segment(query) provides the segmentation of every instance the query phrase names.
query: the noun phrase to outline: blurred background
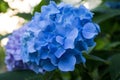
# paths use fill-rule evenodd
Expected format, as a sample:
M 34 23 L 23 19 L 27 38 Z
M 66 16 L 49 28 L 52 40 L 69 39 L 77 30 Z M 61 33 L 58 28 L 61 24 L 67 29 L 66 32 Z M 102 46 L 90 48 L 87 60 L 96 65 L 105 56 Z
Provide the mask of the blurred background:
M 80 71 L 75 70 L 75 72 L 73 73 L 61 75 L 63 80 L 120 80 L 120 0 L 54 0 L 58 3 L 61 1 L 71 4 L 77 7 L 81 4 L 82 4 L 95 13 L 94 16 L 93 21 L 99 24 L 101 28 L 101 32 L 99 36 L 97 37 L 96 42 L 97 44 L 93 51 L 89 54 L 93 56 L 83 55 L 87 58 L 86 67 L 80 67 L 83 69 Z M 4 62 L 5 52 L 4 47 L 6 44 L 8 40 L 7 36 L 9 35 L 15 30 L 21 27 L 22 25 L 30 20 L 36 11 L 40 11 L 40 7 L 49 3 L 49 0 L 6 0 L 0 0 L 0 73 L 3 73 L 7 71 Z M 58 80 L 60 79 L 56 79 L 54 80 Z M 61 77 L 61 76 L 57 76 L 60 77 Z M 87 79 L 85 78 L 88 77 Z M 79 74 L 80 72 L 80 76 Z

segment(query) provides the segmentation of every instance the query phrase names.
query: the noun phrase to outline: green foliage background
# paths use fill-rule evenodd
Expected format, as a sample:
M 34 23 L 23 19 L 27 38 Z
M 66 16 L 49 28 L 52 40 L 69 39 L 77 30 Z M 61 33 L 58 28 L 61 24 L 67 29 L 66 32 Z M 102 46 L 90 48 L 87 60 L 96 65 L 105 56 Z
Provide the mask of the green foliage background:
M 86 64 L 82 64 L 76 65 L 76 67 L 75 71 L 66 73 L 58 71 L 58 70 L 50 72 L 48 72 L 44 74 L 35 74 L 34 72 L 26 70 L 24 71 L 19 71 L 5 72 L 1 71 L 6 68 L 3 67 L 5 66 L 4 61 L 4 56 L 5 56 L 3 47 L 0 46 L 0 80 L 120 80 L 120 8 L 118 9 L 111 8 L 106 6 L 105 3 L 107 1 L 116 1 L 120 2 L 119 0 L 102 0 L 102 3 L 92 10 L 95 14 L 93 20 L 95 22 L 99 24 L 101 29 L 101 33 L 100 34 L 96 39 L 95 42 L 96 40 L 97 45 L 89 54 L 83 53 L 87 60 Z M 35 11 L 40 11 L 40 7 L 43 5 L 47 5 L 48 4 L 48 0 L 42 0 L 42 2 L 37 5 L 34 9 L 33 14 L 20 13 L 16 15 L 22 17 L 27 20 L 30 20 Z M 6 12 L 9 7 L 7 3 L 3 1 L 0 0 L 0 12 Z M 9 34 L 5 35 L 0 35 L 0 40 L 1 40 L 9 35 Z M 54 0 L 58 3 L 61 1 L 59 0 Z M 83 1 L 85 0 L 81 0 Z

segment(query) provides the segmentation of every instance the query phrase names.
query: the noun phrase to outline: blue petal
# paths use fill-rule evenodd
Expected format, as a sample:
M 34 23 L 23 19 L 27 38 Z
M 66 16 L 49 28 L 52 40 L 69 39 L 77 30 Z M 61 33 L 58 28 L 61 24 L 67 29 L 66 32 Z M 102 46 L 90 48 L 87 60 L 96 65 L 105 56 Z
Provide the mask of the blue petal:
M 83 56 L 81 51 L 76 49 L 72 49 L 71 51 L 70 49 L 68 53 L 70 53 L 76 57 L 76 62 L 77 64 L 81 63 L 85 63 L 86 61 L 86 60 Z
M 78 41 L 75 46 L 76 46 L 77 49 L 81 51 L 88 50 L 88 46 L 86 42 L 82 41 Z
M 74 47 L 74 42 L 78 35 L 78 29 L 74 28 L 68 35 L 66 39 L 65 38 L 64 48 L 66 49 L 70 48 L 73 49 Z
M 50 4 L 47 6 L 42 6 L 41 11 L 43 14 L 44 12 L 47 13 L 49 15 L 59 13 L 60 12 L 56 5 L 54 1 L 50 1 Z M 46 16 L 46 15 L 45 14 L 45 16 Z
M 79 7 L 80 14 L 82 14 L 80 17 L 81 21 L 83 19 L 88 19 L 88 20 L 92 18 L 93 17 L 93 13 L 92 13 L 86 8 L 82 5 Z
M 36 50 L 40 50 L 41 48 L 41 46 L 45 46 L 49 43 L 44 42 L 46 41 L 41 41 L 41 42 L 37 40 L 36 41 L 34 47 Z
M 41 53 L 40 58 L 43 59 L 47 59 L 48 57 L 48 53 Z
M 37 25 L 39 25 L 39 29 L 37 28 L 39 30 L 40 29 L 41 30 L 47 27 L 50 23 L 51 22 L 44 20 L 40 20 L 42 21 L 39 21 Z M 34 28 L 34 27 L 33 26 L 33 28 Z
M 68 34 L 67 38 L 70 39 L 76 40 L 75 39 L 78 35 L 78 30 L 79 29 L 75 28 Z
M 81 63 L 85 63 L 86 61 L 87 60 L 83 57 L 82 52 L 81 54 L 75 55 L 76 59 L 77 63 L 76 61 L 77 64 Z
M 50 44 L 49 43 L 48 48 L 50 51 L 52 53 L 56 51 L 58 46 L 57 44 Z
M 83 39 L 83 35 L 82 37 L 81 30 L 78 34 L 77 41 L 82 41 Z
M 39 59 L 39 54 L 36 52 L 32 53 L 29 53 L 29 61 L 34 63 L 39 64 L 40 58 Z
M 30 42 L 27 42 L 28 50 L 29 53 L 37 52 L 36 51 L 34 48 L 34 41 Z
M 35 11 L 34 17 L 33 15 L 32 20 L 39 20 L 39 19 L 41 15 L 40 13 L 36 12 Z M 33 27 L 32 25 L 31 27 Z
M 52 24 L 52 23 L 48 25 L 47 26 L 44 30 L 46 32 L 53 32 L 55 29 L 55 24 Z
M 44 70 L 49 71 L 51 71 L 57 68 L 49 61 L 51 60 L 46 59 L 48 60 L 41 61 L 41 66 L 42 66 Z
M 70 32 L 71 32 L 72 28 L 72 26 L 68 24 L 64 26 L 62 25 L 58 25 L 56 28 L 57 31 L 55 31 L 59 34 L 58 35 L 64 36 L 62 37 L 67 37 Z
M 39 52 L 41 60 L 42 59 L 47 59 L 48 58 L 48 54 L 49 50 L 47 47 L 48 46 L 45 46 L 41 48 Z
M 39 45 L 44 45 L 46 42 L 47 35 L 45 33 L 41 32 L 39 32 L 38 36 L 35 41 L 36 41 L 38 45 L 39 42 Z
M 84 25 L 82 32 L 83 37 L 87 39 L 91 39 L 92 38 L 96 35 L 98 34 L 98 29 L 97 31 L 96 25 L 95 25 L 92 23 L 88 23 Z
M 80 20 L 87 19 L 88 20 L 92 18 L 93 17 L 93 13 L 92 13 L 82 5 L 78 8 L 75 8 L 74 10 L 74 14 L 77 16 L 79 16 Z
M 59 49 L 55 52 L 55 56 L 58 58 L 59 58 L 65 53 L 65 49 L 61 48 L 57 48 Z
M 74 47 L 74 43 L 73 39 L 65 39 L 64 45 L 64 49 L 73 49 Z
M 51 9 L 51 11 L 49 12 L 54 13 L 59 13 L 60 12 L 58 8 L 57 7 L 56 3 L 54 1 L 50 1 L 50 5 L 48 7 L 52 8 Z
M 74 24 L 73 25 L 74 27 L 78 28 L 79 32 L 82 28 L 82 24 L 79 17 L 75 17 L 75 19 L 73 21 Z
M 51 62 L 54 66 L 57 66 L 58 64 L 58 59 L 55 55 L 51 54 L 53 55 L 49 55 L 49 58 Z
M 57 7 L 60 9 L 64 7 L 64 6 L 68 6 L 63 2 L 60 3 L 60 5 L 59 3 Z
M 90 39 L 85 40 L 86 44 L 87 42 L 88 47 L 91 47 L 96 45 L 95 41 L 94 43 L 94 38 Z
M 29 53 L 26 51 L 28 50 L 22 49 L 22 59 L 24 63 L 25 61 L 25 63 L 29 61 Z
M 59 63 L 58 64 L 58 68 L 62 71 L 73 71 L 75 66 L 76 60 L 75 56 L 69 55 L 65 55 L 61 57 Z
M 53 54 L 57 51 L 57 49 L 56 45 L 50 44 L 48 48 L 50 49 L 48 57 L 53 65 L 56 66 L 57 66 L 58 62 L 58 58 Z
M 99 32 L 101 32 L 100 28 L 98 24 L 94 23 L 95 27 L 96 25 L 97 32 L 101 33 Z
M 62 13 L 65 14 L 71 13 L 71 12 L 73 9 L 72 5 L 65 5 L 63 8 Z
M 63 42 L 64 38 L 60 36 L 56 36 L 56 40 L 59 44 L 63 45 Z
M 37 73 L 41 72 L 42 73 L 43 73 L 43 69 L 34 63 L 28 63 L 29 68 Z
M 55 34 L 53 33 L 47 32 L 43 31 L 45 32 L 40 32 L 37 38 L 37 39 L 39 43 L 39 45 L 45 45 L 45 43 L 51 42 L 54 37 Z

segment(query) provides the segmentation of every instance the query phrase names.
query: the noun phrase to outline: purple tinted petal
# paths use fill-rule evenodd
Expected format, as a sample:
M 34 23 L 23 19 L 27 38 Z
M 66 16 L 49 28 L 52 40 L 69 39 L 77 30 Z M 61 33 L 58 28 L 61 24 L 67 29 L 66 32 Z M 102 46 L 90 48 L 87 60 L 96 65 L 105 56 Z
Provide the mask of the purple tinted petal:
M 28 49 L 28 50 L 31 54 L 32 53 L 36 51 L 34 48 L 34 42 L 29 42 L 27 43 Z
M 14 54 L 14 59 L 17 60 L 21 60 L 21 57 L 23 57 L 19 54 Z

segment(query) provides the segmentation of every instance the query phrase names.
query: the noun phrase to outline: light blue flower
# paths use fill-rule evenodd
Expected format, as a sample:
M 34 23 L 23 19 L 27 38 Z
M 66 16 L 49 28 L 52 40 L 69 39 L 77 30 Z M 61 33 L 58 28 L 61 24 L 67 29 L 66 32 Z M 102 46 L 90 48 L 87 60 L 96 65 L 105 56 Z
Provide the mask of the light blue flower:
M 28 23 L 29 26 L 26 31 L 22 36 L 22 59 L 24 63 L 28 64 L 31 69 L 37 73 L 38 73 L 45 70 L 46 71 L 51 71 L 55 69 L 58 69 L 62 71 L 73 71 L 75 68 L 75 64 L 84 63 L 86 61 L 82 54 L 83 51 L 88 51 L 89 47 L 91 47 L 95 46 L 94 38 L 97 36 L 100 31 L 99 26 L 95 23 L 92 22 L 93 13 L 92 13 L 82 5 L 79 7 L 78 8 L 74 7 L 71 5 L 63 3 L 61 3 L 58 5 L 56 5 L 56 3 L 52 1 L 51 0 L 50 4 L 41 8 L 41 13 L 37 13 L 33 16 L 32 20 Z
M 9 36 L 9 42 L 8 40 L 6 47 L 5 45 L 6 53 L 5 62 L 7 66 L 8 70 L 11 70 L 9 71 L 16 69 L 28 69 L 28 67 L 26 63 L 23 63 L 21 53 L 21 40 L 20 40 L 22 36 L 22 35 L 25 31 L 25 30 L 27 27 L 27 25 L 25 25 L 19 29 L 14 31 L 12 34 L 12 35 Z

